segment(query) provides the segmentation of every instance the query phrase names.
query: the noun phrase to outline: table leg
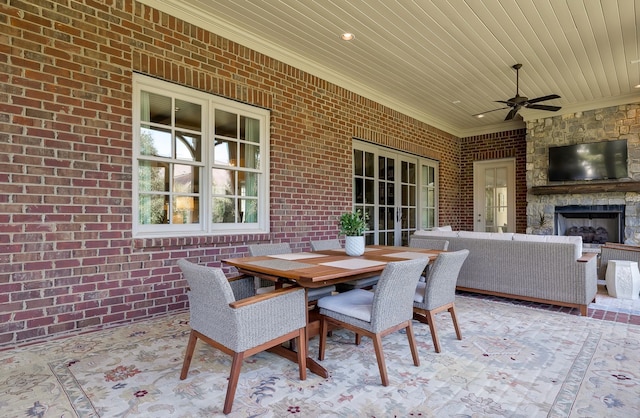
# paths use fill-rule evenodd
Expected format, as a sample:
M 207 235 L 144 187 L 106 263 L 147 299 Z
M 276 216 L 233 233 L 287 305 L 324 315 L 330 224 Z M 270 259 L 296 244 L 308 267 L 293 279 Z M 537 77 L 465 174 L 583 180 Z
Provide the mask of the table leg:
M 308 344 L 306 352 L 309 353 L 308 345 L 309 339 L 319 334 L 319 320 L 317 317 L 317 310 L 312 311 L 311 314 L 307 308 L 306 315 L 307 324 L 306 331 L 306 341 L 300 343 Z M 280 345 L 267 350 L 280 356 L 297 363 L 297 352 L 293 349 Z M 314 359 L 308 356 L 307 359 L 307 367 L 311 372 L 324 378 L 328 378 L 329 374 L 327 370 Z M 305 287 L 305 300 L 308 307 L 308 300 L 306 299 L 307 291 Z

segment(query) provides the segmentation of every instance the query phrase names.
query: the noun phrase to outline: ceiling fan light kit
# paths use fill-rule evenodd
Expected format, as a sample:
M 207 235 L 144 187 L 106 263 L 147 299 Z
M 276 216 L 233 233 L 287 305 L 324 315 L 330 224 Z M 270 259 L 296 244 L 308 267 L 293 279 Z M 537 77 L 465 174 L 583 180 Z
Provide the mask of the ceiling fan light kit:
M 498 103 L 503 103 L 507 106 L 471 115 L 477 117 L 482 117 L 486 114 L 492 112 L 511 108 L 504 121 L 512 120 L 521 108 L 533 109 L 549 111 L 557 111 L 562 108 L 558 106 L 535 104 L 543 101 L 560 98 L 558 94 L 553 94 L 530 99 L 528 97 L 519 95 L 519 71 L 523 64 L 516 64 L 511 67 L 516 70 L 516 93 L 514 97 L 504 101 L 500 100 L 496 101 Z

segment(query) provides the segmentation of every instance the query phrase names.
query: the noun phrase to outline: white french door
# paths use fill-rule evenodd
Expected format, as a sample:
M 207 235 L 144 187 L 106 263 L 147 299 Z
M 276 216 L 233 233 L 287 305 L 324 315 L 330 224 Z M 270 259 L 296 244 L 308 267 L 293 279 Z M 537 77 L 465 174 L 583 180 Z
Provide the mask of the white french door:
M 365 234 L 367 244 L 392 245 L 407 245 L 409 237 L 419 226 L 423 228 L 433 226 L 436 218 L 437 162 L 361 143 L 354 142 L 354 209 L 360 209 L 369 215 L 369 231 Z
M 515 160 L 510 159 L 479 162 L 474 162 L 474 231 L 487 232 L 515 232 Z

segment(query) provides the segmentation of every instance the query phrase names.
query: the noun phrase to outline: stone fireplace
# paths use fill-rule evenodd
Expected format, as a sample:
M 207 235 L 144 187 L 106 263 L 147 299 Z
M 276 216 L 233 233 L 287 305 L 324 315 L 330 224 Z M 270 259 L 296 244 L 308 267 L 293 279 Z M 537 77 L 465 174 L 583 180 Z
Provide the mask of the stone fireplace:
M 554 230 L 556 235 L 577 236 L 581 236 L 584 244 L 603 244 L 607 242 L 620 243 L 624 241 L 625 209 L 624 205 L 571 205 L 567 206 L 556 206 L 554 216 Z
M 527 232 L 531 232 L 540 223 L 541 215 L 548 220 L 546 227 L 559 235 L 575 234 L 583 236 L 584 242 L 590 240 L 597 245 L 604 239 L 608 242 L 618 242 L 640 246 L 640 103 L 633 103 L 527 121 L 527 145 L 526 168 L 527 192 Z M 548 182 L 548 147 L 613 140 L 626 138 L 628 146 L 628 178 L 605 181 Z

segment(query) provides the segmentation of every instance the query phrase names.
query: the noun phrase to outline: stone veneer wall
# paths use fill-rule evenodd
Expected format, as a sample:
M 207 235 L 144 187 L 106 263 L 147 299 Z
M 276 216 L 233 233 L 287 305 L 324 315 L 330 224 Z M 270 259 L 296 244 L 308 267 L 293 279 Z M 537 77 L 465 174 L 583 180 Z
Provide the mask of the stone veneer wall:
M 625 205 L 625 226 L 624 237 L 625 243 L 640 245 L 640 189 L 633 192 L 602 192 L 578 194 L 563 194 L 533 195 L 530 191 L 531 187 L 547 185 L 548 147 L 621 139 L 628 140 L 628 169 L 630 180 L 640 181 L 640 103 L 628 104 L 540 119 L 527 122 L 527 170 L 526 177 L 528 194 L 527 199 L 527 232 L 536 225 L 540 213 L 544 212 L 551 225 L 555 206 L 576 205 Z M 554 182 L 554 184 L 584 184 L 584 182 Z

